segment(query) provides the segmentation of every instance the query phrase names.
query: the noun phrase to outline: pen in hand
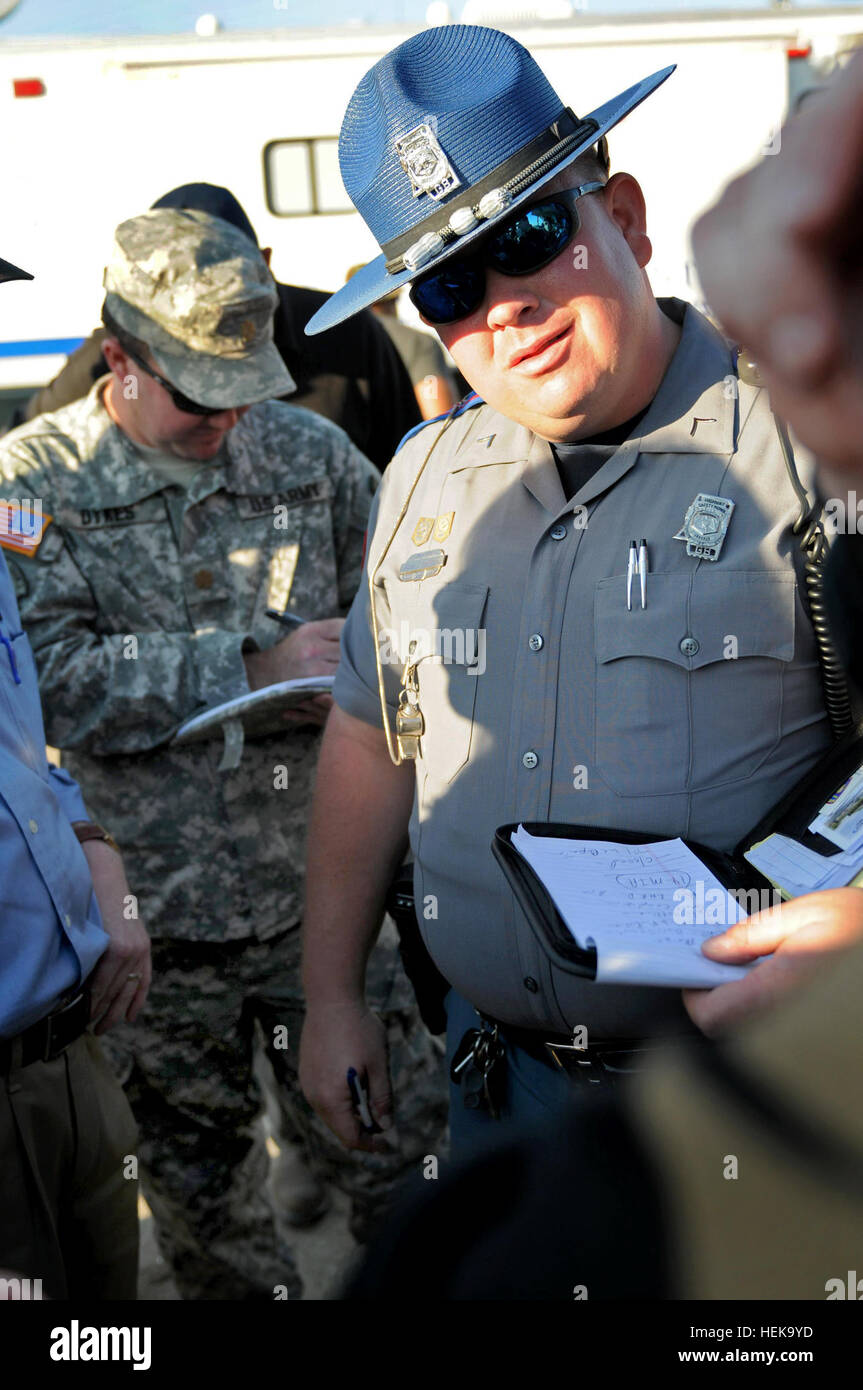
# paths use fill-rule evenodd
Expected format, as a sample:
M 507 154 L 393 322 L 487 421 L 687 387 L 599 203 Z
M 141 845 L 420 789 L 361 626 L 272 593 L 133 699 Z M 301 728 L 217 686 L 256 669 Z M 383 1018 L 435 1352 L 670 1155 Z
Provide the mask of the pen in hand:
M 296 614 L 285 612 L 280 612 L 274 609 L 269 608 L 265 610 L 265 615 L 269 618 L 287 627 L 297 627 L 305 624 L 307 620 Z
M 362 1131 L 366 1134 L 376 1134 L 384 1132 L 374 1119 L 369 1106 L 368 1097 L 362 1082 L 355 1068 L 351 1066 L 347 1072 L 347 1082 L 351 1095 L 354 1109 L 359 1119 Z

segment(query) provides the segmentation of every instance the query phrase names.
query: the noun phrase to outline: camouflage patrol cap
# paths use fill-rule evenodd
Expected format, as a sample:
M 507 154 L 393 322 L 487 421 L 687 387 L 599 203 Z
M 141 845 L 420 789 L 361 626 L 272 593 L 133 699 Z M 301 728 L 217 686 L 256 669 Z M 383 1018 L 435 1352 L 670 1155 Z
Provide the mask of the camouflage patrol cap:
M 205 212 L 173 209 L 152 210 L 124 222 L 116 229 L 112 258 L 105 271 L 106 307 L 116 324 L 149 345 L 157 368 L 183 393 L 200 405 L 227 408 L 259 402 L 297 389 L 273 341 L 273 316 L 278 300 L 276 286 L 261 253 L 237 228 Z

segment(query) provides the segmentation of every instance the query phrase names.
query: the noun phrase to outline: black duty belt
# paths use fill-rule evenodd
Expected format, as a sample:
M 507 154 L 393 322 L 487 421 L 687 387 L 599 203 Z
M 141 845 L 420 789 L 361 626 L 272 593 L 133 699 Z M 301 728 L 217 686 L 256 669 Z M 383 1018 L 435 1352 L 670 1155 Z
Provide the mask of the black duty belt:
M 52 1061 L 82 1035 L 88 1026 L 90 1010 L 90 991 L 86 985 L 78 994 L 59 1009 L 29 1027 L 14 1038 L 0 1041 L 0 1074 L 6 1076 L 11 1070 L 32 1064 L 37 1061 Z
M 534 1059 L 543 1063 L 553 1070 L 562 1070 L 576 1084 L 581 1086 L 614 1084 L 641 1070 L 657 1049 L 667 1046 L 666 1042 L 646 1042 L 636 1039 L 609 1040 L 581 1048 L 574 1045 L 572 1035 L 554 1034 L 519 1028 L 498 1022 L 483 1013 L 482 1018 L 493 1027 L 497 1028 L 500 1036 L 508 1045 L 518 1047 Z

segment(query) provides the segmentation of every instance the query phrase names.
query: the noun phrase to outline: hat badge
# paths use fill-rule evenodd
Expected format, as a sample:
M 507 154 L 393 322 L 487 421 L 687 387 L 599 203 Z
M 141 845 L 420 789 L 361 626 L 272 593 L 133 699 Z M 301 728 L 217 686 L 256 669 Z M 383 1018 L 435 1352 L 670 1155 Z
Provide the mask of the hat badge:
M 410 178 L 413 196 L 418 197 L 426 193 L 436 200 L 443 198 L 461 184 L 431 126 L 426 123 L 421 123 L 395 143 L 395 149 L 403 168 Z

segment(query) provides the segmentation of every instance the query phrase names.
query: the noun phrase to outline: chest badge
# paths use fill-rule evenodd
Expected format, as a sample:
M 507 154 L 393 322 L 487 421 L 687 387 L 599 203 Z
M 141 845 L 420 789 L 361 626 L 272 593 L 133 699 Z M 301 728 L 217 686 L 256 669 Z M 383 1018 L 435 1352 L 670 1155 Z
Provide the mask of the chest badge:
M 730 499 L 703 493 L 699 493 L 687 509 L 681 530 L 674 535 L 674 539 L 686 541 L 686 556 L 711 561 L 718 560 L 735 505 Z
M 398 579 L 403 582 L 419 582 L 424 579 L 438 574 L 446 562 L 447 557 L 444 551 L 440 549 L 436 549 L 413 554 L 399 566 Z
M 412 533 L 411 538 L 415 545 L 424 545 L 430 538 L 437 519 L 433 517 L 420 517 Z

